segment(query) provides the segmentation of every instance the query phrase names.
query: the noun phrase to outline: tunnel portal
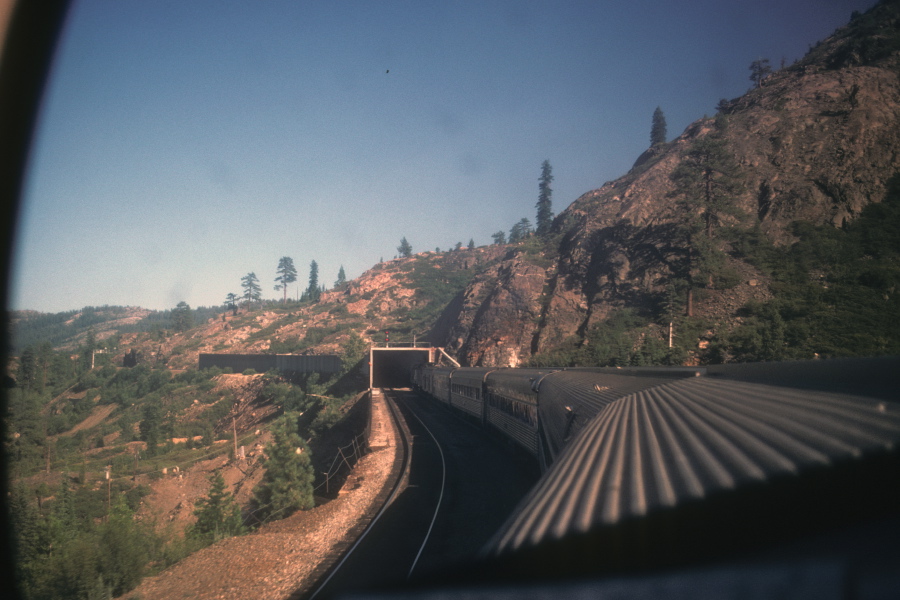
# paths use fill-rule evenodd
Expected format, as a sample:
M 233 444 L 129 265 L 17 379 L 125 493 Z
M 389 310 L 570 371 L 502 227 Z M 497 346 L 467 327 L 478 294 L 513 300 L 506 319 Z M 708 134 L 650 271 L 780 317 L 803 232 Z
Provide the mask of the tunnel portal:
M 373 348 L 370 352 L 370 388 L 404 388 L 411 387 L 411 378 L 412 370 L 417 366 L 432 361 L 432 348 L 401 347 Z

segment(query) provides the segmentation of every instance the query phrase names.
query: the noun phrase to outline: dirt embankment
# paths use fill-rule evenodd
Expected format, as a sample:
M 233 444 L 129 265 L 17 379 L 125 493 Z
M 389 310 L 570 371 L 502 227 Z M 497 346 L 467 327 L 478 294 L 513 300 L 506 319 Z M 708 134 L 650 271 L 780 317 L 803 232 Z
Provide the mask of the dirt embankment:
M 127 594 L 124 598 L 139 597 L 145 600 L 161 600 L 181 597 L 202 600 L 281 599 L 311 584 L 320 572 L 321 564 L 343 548 L 355 536 L 374 510 L 384 500 L 384 492 L 395 473 L 398 455 L 395 432 L 388 441 L 359 460 L 336 498 L 309 511 L 301 511 L 286 519 L 268 524 L 251 534 L 224 540 L 192 555 L 157 576 L 146 578 L 139 587 Z M 195 474 L 177 479 L 170 477 L 159 489 L 174 499 L 179 491 L 186 494 L 188 488 L 195 489 L 204 476 L 216 468 L 229 469 L 220 457 L 218 468 L 215 460 L 194 466 Z M 373 429 L 393 431 L 393 423 L 373 423 Z M 238 485 L 247 486 L 252 477 L 246 473 Z

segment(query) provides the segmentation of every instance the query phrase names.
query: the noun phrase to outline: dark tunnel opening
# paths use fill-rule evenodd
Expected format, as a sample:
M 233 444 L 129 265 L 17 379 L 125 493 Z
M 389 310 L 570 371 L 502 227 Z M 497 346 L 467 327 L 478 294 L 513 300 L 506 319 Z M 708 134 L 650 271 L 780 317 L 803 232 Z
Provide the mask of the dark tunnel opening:
M 371 354 L 370 386 L 374 388 L 403 388 L 411 386 L 411 374 L 414 367 L 429 362 L 429 349 L 409 348 L 373 348 Z

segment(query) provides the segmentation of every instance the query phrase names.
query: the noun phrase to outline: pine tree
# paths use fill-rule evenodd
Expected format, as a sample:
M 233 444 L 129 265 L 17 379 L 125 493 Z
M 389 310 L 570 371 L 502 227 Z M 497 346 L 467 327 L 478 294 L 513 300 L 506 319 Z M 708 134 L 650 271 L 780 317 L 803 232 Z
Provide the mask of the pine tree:
M 757 88 L 760 88 L 764 79 L 772 72 L 769 59 L 760 59 L 752 62 L 749 68 L 751 72 L 750 78 L 755 84 Z
M 139 430 L 141 435 L 141 439 L 147 443 L 147 452 L 151 457 L 156 455 L 158 445 L 162 438 L 162 430 L 163 420 L 162 407 L 158 399 L 145 402 L 143 410 L 142 419 L 139 423 Z
M 281 418 L 273 428 L 273 441 L 266 447 L 265 474 L 256 494 L 256 501 L 265 520 L 286 518 L 294 510 L 308 510 L 314 506 L 313 491 L 314 476 L 310 451 L 296 430 L 296 416 L 291 413 Z
M 680 268 L 681 276 L 688 284 L 687 315 L 692 316 L 693 290 L 703 278 L 711 285 L 724 260 L 716 238 L 717 232 L 728 216 L 738 221 L 746 216 L 735 203 L 735 198 L 743 189 L 737 166 L 729 152 L 725 140 L 715 134 L 694 141 L 670 176 L 676 187 L 674 194 L 679 197 L 678 204 L 682 209 L 684 218 L 679 229 L 684 240 L 685 247 L 684 260 Z
M 523 218 L 511 228 L 509 238 L 509 243 L 519 243 L 529 236 L 532 232 L 531 222 L 527 218 Z
M 491 236 L 495 244 L 500 245 L 506 244 L 506 235 L 504 231 L 500 230 Z
M 348 339 L 341 345 L 342 355 L 342 367 L 345 372 L 348 372 L 367 356 L 368 345 L 364 339 L 355 331 L 351 330 Z
M 548 232 L 552 223 L 553 216 L 551 199 L 552 191 L 550 185 L 553 180 L 552 168 L 548 160 L 544 160 L 541 167 L 542 171 L 539 180 L 539 198 L 536 204 L 537 213 L 536 216 L 536 234 L 543 235 Z
M 64 478 L 57 492 L 48 521 L 48 527 L 51 545 L 59 546 L 75 538 L 78 533 L 78 526 L 72 491 L 69 486 L 68 478 Z
M 408 258 L 412 256 L 413 252 L 412 247 L 404 236 L 401 240 L 400 244 L 397 248 L 399 256 L 403 258 Z
M 696 141 L 685 154 L 671 176 L 676 185 L 676 193 L 681 195 L 681 205 L 697 218 L 702 225 L 702 230 L 707 238 L 713 238 L 715 229 L 722 225 L 724 217 L 729 216 L 738 218 L 745 215 L 734 202 L 735 197 L 743 190 L 737 166 L 730 154 L 725 141 L 719 137 L 707 136 Z
M 186 302 L 183 301 L 178 303 L 171 313 L 171 318 L 173 329 L 178 332 L 182 332 L 185 331 L 193 326 L 193 314 L 191 308 Z
M 20 481 L 14 487 L 9 497 L 9 521 L 16 560 L 14 565 L 16 574 L 20 587 L 23 591 L 33 589 L 41 575 L 42 559 L 49 554 L 51 545 L 48 528 L 45 521 L 38 512 L 37 508 L 29 499 L 29 493 Z
M 318 280 L 318 263 L 313 259 L 310 264 L 309 282 L 306 295 L 311 302 L 317 302 L 320 296 L 320 292 Z
M 291 257 L 284 256 L 279 261 L 276 272 L 278 276 L 274 280 L 278 282 L 274 289 L 277 291 L 283 290 L 283 303 L 286 303 L 286 298 L 288 285 L 297 280 L 297 271 Z
M 231 308 L 233 315 L 237 315 L 238 308 L 237 305 L 237 301 L 239 298 L 236 294 L 232 293 L 228 293 L 224 302 L 226 310 Z
M 341 265 L 338 272 L 337 278 L 334 285 L 335 288 L 342 286 L 347 282 L 346 277 L 343 265 Z
M 472 250 L 476 248 L 476 246 L 474 240 L 475 239 L 470 239 L 467 246 L 467 249 Z
M 96 579 L 102 581 L 103 586 L 110 590 L 112 596 L 120 596 L 132 589 L 140 582 L 146 565 L 150 558 L 150 551 L 154 541 L 152 531 L 145 525 L 135 521 L 133 512 L 128 506 L 124 496 L 120 495 L 114 501 L 108 520 L 100 527 L 97 560 L 98 573 Z
M 664 114 L 659 105 L 655 110 L 652 117 L 651 135 L 650 136 L 651 146 L 654 146 L 666 143 L 667 137 L 667 126 Z
M 226 491 L 226 485 L 224 479 L 220 473 L 216 472 L 209 477 L 210 487 L 207 497 L 198 499 L 195 503 L 194 515 L 198 518 L 190 531 L 190 535 L 212 543 L 221 539 L 242 534 L 245 529 L 243 525 L 240 510 L 233 496 Z
M 18 387 L 28 390 L 32 390 L 38 392 L 43 392 L 44 388 L 44 369 L 41 368 L 38 350 L 35 346 L 28 346 L 21 352 L 17 383 Z
M 261 288 L 257 277 L 254 272 L 250 272 L 241 279 L 241 285 L 244 291 L 243 297 L 246 301 L 246 305 L 248 306 L 253 302 L 261 300 Z
M 95 334 L 93 328 L 89 328 L 87 333 L 85 345 L 81 347 L 80 356 L 80 367 L 83 372 L 90 371 L 93 361 L 93 353 L 98 347 Z

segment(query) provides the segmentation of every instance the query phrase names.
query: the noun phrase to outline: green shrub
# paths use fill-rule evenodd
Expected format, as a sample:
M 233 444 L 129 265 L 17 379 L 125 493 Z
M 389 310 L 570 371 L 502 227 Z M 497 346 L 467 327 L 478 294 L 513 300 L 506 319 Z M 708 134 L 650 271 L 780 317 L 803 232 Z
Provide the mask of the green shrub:
M 316 435 L 320 435 L 329 429 L 339 421 L 343 417 L 339 409 L 341 402 L 327 401 L 325 405 L 320 409 L 310 426 L 311 431 Z
M 774 299 L 764 304 L 750 304 L 743 309 L 744 322 L 720 343 L 719 351 L 725 359 L 743 361 L 785 360 L 801 358 L 900 354 L 900 322 L 895 318 L 900 312 L 900 296 L 897 292 L 900 279 L 900 174 L 890 180 L 883 202 L 866 206 L 857 218 L 841 229 L 796 221 L 790 230 L 799 240 L 788 248 L 775 248 L 763 238 L 758 229 L 739 233 L 732 242 L 736 254 L 755 265 L 770 276 Z
M 211 475 L 209 479 L 211 485 L 207 496 L 196 501 L 194 515 L 198 518 L 188 531 L 188 536 L 199 538 L 206 543 L 212 543 L 224 538 L 239 535 L 245 531 L 239 507 L 231 494 L 226 491 L 226 485 L 223 476 L 216 472 Z
M 314 507 L 313 486 L 315 478 L 309 448 L 296 431 L 296 415 L 290 414 L 281 418 L 273 428 L 273 441 L 266 447 L 265 474 L 255 493 L 255 502 L 258 507 L 258 516 L 264 520 L 285 518 L 296 510 L 306 510 Z

